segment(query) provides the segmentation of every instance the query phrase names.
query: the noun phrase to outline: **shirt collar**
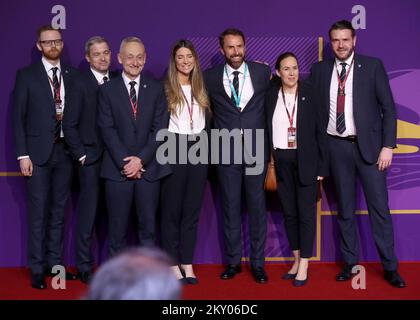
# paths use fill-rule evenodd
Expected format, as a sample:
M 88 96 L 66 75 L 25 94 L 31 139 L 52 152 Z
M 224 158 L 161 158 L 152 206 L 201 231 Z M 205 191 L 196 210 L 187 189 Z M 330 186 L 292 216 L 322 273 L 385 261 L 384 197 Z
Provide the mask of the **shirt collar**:
M 229 64 L 226 64 L 227 71 L 229 75 L 233 75 L 231 74 L 235 71 L 239 71 L 241 73 L 239 74 L 244 74 L 245 70 L 245 63 L 246 65 L 245 60 L 238 69 L 236 69 L 232 68 Z
M 57 67 L 61 74 L 61 67 L 60 60 L 57 65 L 53 66 L 50 62 L 45 59 L 45 57 L 41 57 L 43 58 L 41 60 L 47 73 L 50 71 L 51 71 L 52 68 Z
M 351 63 L 354 56 L 354 51 L 353 51 L 349 58 L 344 61 L 342 61 L 337 58 L 335 58 L 336 67 L 337 66 L 341 65 L 340 64 L 340 63 L 345 62 L 347 67 L 348 66 L 351 64 Z
M 132 80 L 126 76 L 124 72 L 122 72 L 122 77 L 124 82 L 127 87 L 128 87 L 131 85 L 129 84 Z M 136 80 L 136 86 L 138 86 L 140 82 L 140 75 L 138 76 L 134 79 L 135 82 Z
M 109 77 L 109 72 L 108 70 L 106 74 L 103 74 L 95 70 L 91 67 L 90 69 L 93 74 L 95 77 L 98 83 L 103 83 L 103 79 L 105 76 L 109 78 L 107 79 L 111 79 Z

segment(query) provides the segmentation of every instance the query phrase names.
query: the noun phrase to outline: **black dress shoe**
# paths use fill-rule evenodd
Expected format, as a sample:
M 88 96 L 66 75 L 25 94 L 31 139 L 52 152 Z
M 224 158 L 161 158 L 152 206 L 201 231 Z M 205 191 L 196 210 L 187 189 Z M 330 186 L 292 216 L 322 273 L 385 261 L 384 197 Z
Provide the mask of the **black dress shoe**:
M 268 278 L 263 267 L 259 267 L 255 268 L 251 268 L 251 272 L 255 281 L 258 283 L 259 283 L 263 284 L 268 282 Z
M 79 272 L 78 274 L 78 277 L 81 281 L 82 282 L 86 284 L 89 284 L 93 276 L 93 271 L 87 271 L 83 272 Z
M 397 288 L 402 288 L 406 287 L 406 283 L 405 282 L 400 276 L 397 271 L 386 271 L 385 269 L 384 276 L 385 280 L 386 280 L 393 286 Z
M 31 274 L 31 285 L 33 288 L 40 289 L 45 289 L 47 288 L 45 280 L 45 274 L 41 273 L 39 274 Z
M 347 281 L 351 279 L 353 275 L 352 273 L 352 269 L 354 265 L 352 263 L 351 265 L 347 264 L 342 268 L 341 272 L 336 275 L 336 281 Z
M 185 279 L 187 284 L 196 285 L 198 284 L 198 279 L 195 277 L 186 277 L 183 279 Z
M 77 280 L 78 278 L 77 274 L 69 272 L 70 271 L 66 270 L 65 277 L 66 280 Z M 51 269 L 48 269 L 47 273 L 46 271 L 46 276 L 51 277 L 53 277 L 59 274 L 58 272 L 54 273 L 51 272 Z
M 306 284 L 308 281 L 308 275 L 307 278 L 303 280 L 300 280 L 294 279 L 293 284 L 293 286 L 298 287 L 300 287 L 306 285 Z
M 234 276 L 242 271 L 241 265 L 229 264 L 224 271 L 220 276 L 221 279 L 225 280 L 234 278 Z
M 295 278 L 297 274 L 298 273 L 292 274 L 291 274 L 287 272 L 288 273 L 285 273 L 282 277 L 283 280 L 291 280 L 295 279 Z

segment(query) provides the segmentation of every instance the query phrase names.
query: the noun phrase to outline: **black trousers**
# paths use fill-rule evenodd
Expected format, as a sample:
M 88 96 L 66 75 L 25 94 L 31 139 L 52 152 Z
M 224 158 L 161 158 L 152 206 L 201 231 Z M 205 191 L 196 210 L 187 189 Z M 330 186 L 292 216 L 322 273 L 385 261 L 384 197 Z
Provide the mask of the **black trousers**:
M 285 150 L 275 149 L 276 161 L 276 170 L 278 174 L 278 186 L 277 191 L 283 208 L 286 232 L 291 250 L 300 250 L 300 256 L 303 258 L 312 258 L 316 224 L 315 225 L 316 215 L 317 187 L 317 181 L 309 185 L 304 185 L 299 181 L 297 154 L 297 150 Z
M 223 221 L 224 238 L 226 262 L 229 264 L 237 264 L 241 263 L 242 251 L 241 227 L 242 223 L 242 190 L 244 186 L 246 202 L 249 218 L 250 263 L 253 268 L 262 267 L 265 261 L 265 246 L 267 230 L 267 218 L 264 187 L 264 182 L 267 165 L 265 162 L 262 174 L 256 175 L 246 175 L 246 165 L 218 165 L 217 170 L 221 194 Z
M 63 248 L 65 207 L 70 193 L 73 163 L 70 155 L 66 148 L 64 142 L 55 143 L 50 157 L 46 164 L 41 166 L 33 165 L 33 176 L 25 178 L 27 182 L 27 199 L 28 221 L 29 234 L 28 239 L 28 265 L 33 273 L 44 273 L 47 267 L 49 269 L 55 265 L 61 265 Z
M 91 249 L 93 231 L 97 215 L 99 198 L 101 187 L 100 171 L 101 163 L 101 159 L 89 165 L 79 165 L 78 170 L 80 186 L 80 191 L 78 203 L 78 211 L 76 229 L 76 266 L 79 272 L 86 272 L 92 270 L 94 261 Z
M 109 251 L 109 256 L 112 257 L 126 247 L 127 232 L 132 205 L 134 204 L 137 218 L 137 232 L 140 245 L 151 246 L 155 245 L 156 212 L 158 207 L 160 187 L 160 180 L 149 182 L 143 178 L 141 179 L 120 181 L 105 180 L 105 190 L 108 213 Z
M 161 243 L 162 247 L 173 259 L 176 264 L 192 264 L 196 242 L 197 227 L 201 210 L 203 197 L 208 175 L 208 164 L 193 164 L 189 163 L 183 164 L 171 164 L 172 174 L 166 177 L 162 180 L 161 191 Z M 188 151 L 193 146 L 195 142 L 188 142 Z M 177 143 L 177 155 L 179 150 Z
M 376 164 L 370 164 L 364 161 L 360 153 L 357 143 L 329 136 L 328 141 L 329 152 L 331 161 L 331 172 L 335 187 L 338 204 L 338 214 L 337 219 L 341 234 L 341 241 L 340 246 L 344 261 L 349 264 L 357 264 L 359 259 L 359 246 L 356 228 L 355 216 L 356 202 L 356 178 L 359 177 L 361 181 L 367 205 L 373 236 L 384 270 L 396 270 L 398 264 L 394 249 L 394 238 L 392 220 L 388 205 L 388 193 L 386 181 L 386 171 L 379 171 Z

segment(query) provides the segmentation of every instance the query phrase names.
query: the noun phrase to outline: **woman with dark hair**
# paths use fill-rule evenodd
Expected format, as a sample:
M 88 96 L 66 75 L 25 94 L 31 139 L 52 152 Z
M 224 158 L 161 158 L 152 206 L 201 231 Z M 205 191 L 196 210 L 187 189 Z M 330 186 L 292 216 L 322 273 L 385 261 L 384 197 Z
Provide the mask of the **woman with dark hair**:
M 283 210 L 286 231 L 290 247 L 295 259 L 293 266 L 282 278 L 286 280 L 294 280 L 293 284 L 298 287 L 305 285 L 308 279 L 308 262 L 312 255 L 314 242 L 317 193 L 317 183 L 328 174 L 324 159 L 326 153 L 324 149 L 325 134 L 320 123 L 320 108 L 316 94 L 310 85 L 299 81 L 299 70 L 297 58 L 292 52 L 285 52 L 278 57 L 275 67 L 279 81 L 271 87 L 266 96 L 266 115 L 268 132 L 275 164 L 278 185 L 277 190 Z
M 184 283 L 197 284 L 198 282 L 193 270 L 192 263 L 195 248 L 197 227 L 208 171 L 208 162 L 194 164 L 187 158 L 186 164 L 177 160 L 186 154 L 190 154 L 190 150 L 199 139 L 203 145 L 201 133 L 209 128 L 209 100 L 204 85 L 202 73 L 200 68 L 197 54 L 191 42 L 187 40 L 179 40 L 174 44 L 171 53 L 165 88 L 170 116 L 168 131 L 175 136 L 176 146 L 176 163 L 171 163 L 172 173 L 162 181 L 161 194 L 161 243 L 164 250 L 168 252 L 177 264 L 172 267 L 177 278 Z M 208 144 L 207 139 L 204 144 L 207 149 L 200 148 L 200 152 L 208 152 Z M 183 142 L 187 144 L 187 149 L 183 150 L 181 146 Z M 195 156 L 197 151 L 191 150 Z

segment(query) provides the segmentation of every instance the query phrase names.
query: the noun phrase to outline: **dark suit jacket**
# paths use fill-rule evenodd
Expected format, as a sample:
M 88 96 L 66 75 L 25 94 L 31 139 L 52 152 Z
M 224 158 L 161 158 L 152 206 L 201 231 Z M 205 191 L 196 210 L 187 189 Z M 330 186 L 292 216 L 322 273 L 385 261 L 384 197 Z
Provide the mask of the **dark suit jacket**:
M 74 84 L 74 88 L 66 99 L 66 107 L 64 111 L 63 122 L 63 129 L 65 138 L 73 158 L 77 161 L 84 155 L 86 155 L 85 165 L 93 163 L 101 157 L 103 150 L 103 144 L 97 124 L 98 94 L 99 86 L 95 77 L 89 69 L 75 78 Z M 111 79 L 116 77 L 121 73 L 113 72 L 109 72 Z
M 353 67 L 353 110 L 359 149 L 364 160 L 369 163 L 376 163 L 381 148 L 385 146 L 396 147 L 396 113 L 395 106 L 387 74 L 382 63 L 379 59 L 355 54 L 355 59 Z M 312 66 L 311 74 L 308 80 L 319 90 L 326 125 L 328 122 L 330 103 L 330 88 L 332 73 L 334 65 L 334 60 L 330 59 L 318 63 Z
M 101 177 L 116 181 L 125 181 L 125 177 L 121 175 L 121 171 L 126 163 L 123 159 L 129 156 L 137 156 L 142 159 L 145 172 L 142 177 L 148 181 L 155 181 L 170 173 L 169 165 L 159 165 L 156 160 L 155 154 L 160 142 L 156 141 L 157 132 L 161 129 L 167 129 L 168 116 L 166 99 L 162 84 L 142 74 L 140 78 L 138 97 L 138 104 L 137 120 L 134 120 L 128 93 L 121 75 L 100 87 L 99 92 L 99 108 L 98 121 L 105 147 L 101 171 Z
M 29 155 L 33 163 L 39 166 L 45 164 L 48 160 L 52 151 L 53 146 L 56 121 L 56 114 L 55 105 L 47 73 L 41 60 L 40 61 L 17 71 L 15 86 L 13 93 L 13 116 L 14 132 L 16 151 L 17 156 Z M 65 101 L 72 90 L 72 80 L 78 72 L 76 69 L 61 63 L 61 68 L 65 89 Z
M 254 90 L 254 94 L 241 113 L 232 103 L 230 98 L 226 93 L 223 82 L 224 65 L 218 65 L 204 72 L 204 78 L 206 86 L 211 102 L 212 107 L 213 123 L 214 128 L 219 129 L 228 129 L 229 131 L 233 129 L 252 129 L 253 139 L 252 147 L 255 155 L 256 135 L 256 129 L 265 129 L 264 97 L 267 89 L 269 88 L 271 71 L 269 67 L 263 64 L 251 62 L 247 62 L 250 76 Z M 264 160 L 267 161 L 269 152 L 267 143 L 264 138 Z M 231 155 L 230 160 L 233 164 L 233 145 L 231 142 Z M 221 163 L 221 153 L 219 153 L 219 163 Z
M 313 184 L 316 180 L 317 176 L 328 176 L 326 141 L 326 132 L 320 123 L 322 120 L 319 112 L 320 108 L 319 100 L 314 90 L 310 85 L 300 82 L 298 89 L 298 103 L 296 124 L 297 130 L 297 153 L 299 180 L 302 184 L 306 185 Z M 272 122 L 274 113 L 278 98 L 280 86 L 276 85 L 271 87 L 267 92 L 265 105 L 266 107 L 267 133 L 271 149 L 273 149 L 273 129 Z M 273 155 L 276 162 L 275 152 Z

